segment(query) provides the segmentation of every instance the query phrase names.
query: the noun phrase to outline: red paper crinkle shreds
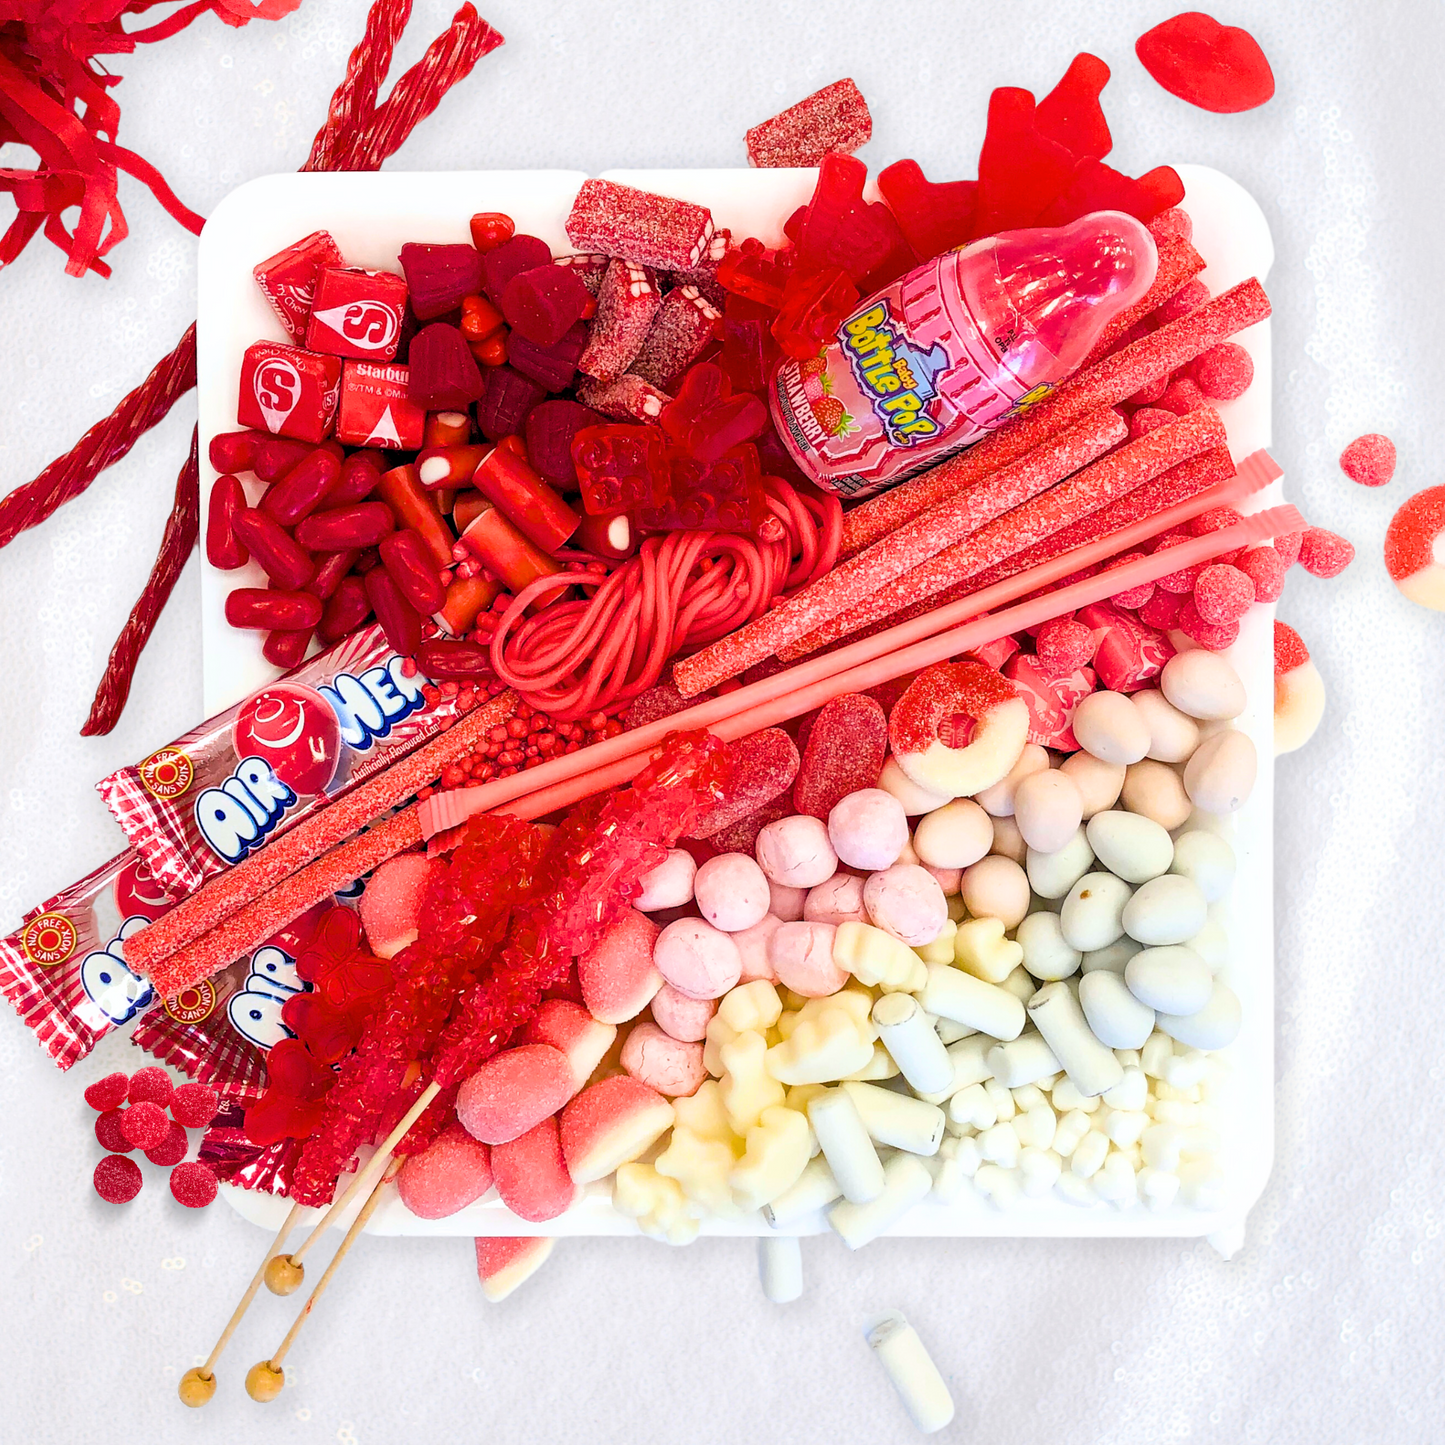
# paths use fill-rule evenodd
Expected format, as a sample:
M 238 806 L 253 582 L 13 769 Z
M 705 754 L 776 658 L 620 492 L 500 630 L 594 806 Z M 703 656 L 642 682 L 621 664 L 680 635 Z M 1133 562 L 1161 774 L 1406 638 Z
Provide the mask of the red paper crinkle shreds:
M 1146 70 L 1166 91 L 1200 108 L 1218 113 L 1235 113 L 1261 106 L 1273 96 L 1276 84 L 1267 59 L 1256 40 L 1242 28 L 1225 26 L 1203 12 L 1185 12 L 1165 21 L 1141 35 L 1135 44 L 1136 54 Z

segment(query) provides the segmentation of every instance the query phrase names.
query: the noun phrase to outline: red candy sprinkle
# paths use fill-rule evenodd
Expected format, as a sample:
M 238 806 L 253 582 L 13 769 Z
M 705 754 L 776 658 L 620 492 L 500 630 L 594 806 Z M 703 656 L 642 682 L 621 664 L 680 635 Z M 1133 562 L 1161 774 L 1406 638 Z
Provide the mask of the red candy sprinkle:
M 172 1126 L 172 1122 L 159 1104 L 146 1100 L 127 1108 L 121 1117 L 120 1126 L 123 1136 L 132 1146 L 144 1149 L 155 1148 L 164 1142 Z
M 170 1190 L 175 1199 L 188 1208 L 204 1208 L 214 1200 L 219 1189 L 214 1173 L 205 1165 L 195 1161 L 176 1165 L 170 1176 Z
M 1047 673 L 1054 677 L 1064 677 L 1072 674 L 1092 660 L 1094 648 L 1094 635 L 1092 630 L 1083 623 L 1071 618 L 1055 618 L 1044 624 L 1035 637 L 1035 651 L 1040 663 Z
M 1298 560 L 1307 572 L 1319 578 L 1333 578 L 1343 571 L 1354 558 L 1354 546 L 1343 538 L 1323 528 L 1311 527 L 1304 531 L 1301 541 Z
M 1281 594 L 1287 569 L 1278 551 L 1272 546 L 1266 545 L 1244 551 L 1235 564 L 1253 582 L 1255 600 L 1266 603 L 1277 600 Z
M 1340 467 L 1350 479 L 1364 486 L 1377 487 L 1386 484 L 1393 476 L 1396 463 L 1396 450 L 1392 440 L 1381 434 L 1365 434 L 1350 442 L 1341 453 L 1339 460 Z
M 1269 63 L 1255 39 L 1243 28 L 1224 26 L 1203 12 L 1184 12 L 1148 30 L 1135 43 L 1136 54 L 1146 70 L 1166 91 L 1200 108 L 1217 113 L 1236 113 L 1252 109 L 1266 103 L 1274 95 L 1275 83 Z
M 1191 375 L 1205 397 L 1220 401 L 1228 401 L 1241 397 L 1253 381 L 1254 369 L 1252 358 L 1242 345 L 1232 342 L 1223 342 L 1205 351 L 1192 364 Z
M 156 1104 L 164 1108 L 170 1103 L 174 1090 L 174 1084 L 165 1070 L 158 1066 L 148 1066 L 137 1071 L 129 1081 L 128 1100 L 131 1105 L 147 1102 Z
M 102 1112 L 115 1110 L 126 1101 L 130 1081 L 123 1072 L 114 1072 L 89 1086 L 84 1092 L 84 1099 L 90 1107 Z
M 147 1159 L 152 1163 L 164 1167 L 168 1167 L 178 1164 L 184 1158 L 189 1146 L 186 1131 L 181 1125 L 172 1123 L 165 1139 L 158 1145 L 144 1151 Z
M 1287 624 L 1276 620 L 1274 628 L 1275 676 L 1289 672 L 1309 661 L 1310 654 L 1298 632 Z
M 196 1083 L 187 1083 L 176 1089 L 170 1102 L 170 1112 L 177 1124 L 187 1128 L 203 1128 L 211 1123 L 217 1111 L 219 1100 L 218 1092 L 207 1085 Z
M 135 1162 L 119 1154 L 110 1154 L 97 1163 L 93 1175 L 93 1185 L 98 1195 L 107 1202 L 114 1204 L 128 1203 L 139 1193 L 143 1183 L 142 1171 Z
M 1224 625 L 1237 621 L 1256 599 L 1253 581 L 1245 572 L 1231 565 L 1217 563 L 1206 566 L 1200 573 L 1193 592 L 1193 602 L 1200 616 L 1207 624 Z
M 119 1108 L 101 1112 L 95 1122 L 95 1134 L 102 1147 L 110 1151 L 123 1153 L 130 1152 L 135 1146 L 125 1135 L 122 1130 L 123 1117 L 127 1110 Z

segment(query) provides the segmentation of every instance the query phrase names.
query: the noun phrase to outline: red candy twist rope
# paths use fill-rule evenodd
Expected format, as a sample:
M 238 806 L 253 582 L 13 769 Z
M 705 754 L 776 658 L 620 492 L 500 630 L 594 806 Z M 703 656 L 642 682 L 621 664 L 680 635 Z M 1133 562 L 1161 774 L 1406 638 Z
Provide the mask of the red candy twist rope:
M 489 645 L 494 672 L 532 705 L 565 722 L 627 700 L 656 685 L 669 660 L 684 648 L 702 646 L 761 616 L 777 599 L 814 581 L 834 565 L 841 537 L 842 513 L 837 498 L 801 495 L 784 479 L 767 478 L 766 495 L 773 512 L 760 538 L 703 531 L 678 531 L 645 539 L 637 555 L 613 570 L 588 597 L 555 601 L 529 618 L 530 607 L 574 586 L 593 586 L 592 575 L 573 571 L 538 578 L 519 592 L 503 614 Z
M 82 736 L 104 735 L 114 729 L 128 697 L 136 664 L 199 536 L 199 501 L 198 429 L 194 429 L 189 456 L 178 477 L 172 512 L 168 519 L 158 555 L 143 591 L 115 642 L 89 715 L 81 731 Z
M 364 35 L 349 57 L 346 76 L 333 94 L 326 121 L 316 135 L 303 171 L 322 171 L 338 169 L 338 150 L 349 145 L 363 124 L 375 111 L 380 87 L 390 67 L 395 47 L 411 15 L 411 0 L 376 0 L 369 11 Z

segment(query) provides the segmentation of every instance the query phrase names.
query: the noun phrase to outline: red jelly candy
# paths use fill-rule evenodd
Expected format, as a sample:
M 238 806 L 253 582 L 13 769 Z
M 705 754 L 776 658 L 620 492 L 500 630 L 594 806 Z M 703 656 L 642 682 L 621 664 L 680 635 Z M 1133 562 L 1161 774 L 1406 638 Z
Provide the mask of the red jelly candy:
M 319 447 L 269 487 L 258 509 L 284 527 L 291 527 L 315 510 L 340 476 L 340 461 L 330 450 Z
M 129 1202 L 139 1193 L 143 1183 L 142 1172 L 136 1162 L 118 1154 L 110 1154 L 97 1163 L 93 1175 L 93 1185 L 98 1195 L 107 1202 L 117 1204 Z
M 757 397 L 748 393 L 733 394 L 727 378 L 719 366 L 702 362 L 688 371 L 674 398 L 662 409 L 659 419 L 662 428 L 676 445 L 700 462 L 710 464 L 734 447 L 755 440 L 768 425 L 767 409 Z
M 1095 211 L 1106 210 L 1122 211 L 1146 222 L 1184 197 L 1183 185 L 1171 168 L 1162 166 L 1138 181 L 1092 158 L 1085 158 L 1078 163 L 1067 183 L 1038 215 L 1034 224 L 1046 226 L 1066 225 Z
M 398 276 L 355 268 L 334 267 L 321 271 L 305 339 L 309 351 L 382 363 L 392 360 L 397 354 L 407 300 L 407 285 Z
M 907 242 L 919 258 L 933 257 L 962 244 L 973 236 L 972 226 L 976 203 L 977 182 L 969 180 L 946 182 L 929 182 L 916 160 L 906 159 L 894 163 L 879 173 L 877 179 L 879 190 L 892 211 Z
M 186 1128 L 203 1128 L 210 1124 L 214 1118 L 219 1104 L 219 1095 L 215 1089 L 205 1084 L 191 1082 L 179 1086 L 173 1094 L 170 1105 L 170 1112 L 176 1123 Z
M 533 468 L 544 480 L 564 491 L 576 490 L 577 472 L 572 456 L 572 445 L 577 433 L 586 427 L 602 424 L 600 414 L 572 400 L 557 399 L 541 402 L 529 411 L 525 425 L 525 439 L 528 458 Z
M 1255 600 L 1262 602 L 1276 601 L 1281 595 L 1286 573 L 1284 562 L 1277 550 L 1268 544 L 1243 551 L 1234 565 L 1249 578 L 1253 586 Z
M 250 554 L 234 533 L 234 519 L 248 504 L 243 486 L 235 476 L 223 475 L 213 485 L 209 498 L 206 537 L 206 556 L 211 565 L 222 570 L 233 570 L 246 564 Z
M 268 439 L 265 433 L 247 430 L 219 434 L 211 438 L 208 450 L 208 457 L 213 468 L 219 473 L 233 473 L 252 469 L 261 443 Z
M 1319 527 L 1309 527 L 1303 532 L 1298 557 L 1299 563 L 1309 574 L 1322 578 L 1332 578 L 1342 572 L 1354 558 L 1354 546 L 1341 536 Z
M 439 611 L 445 600 L 445 590 L 426 544 L 418 533 L 411 529 L 403 529 L 388 536 L 380 543 L 379 550 L 382 562 L 406 600 L 423 616 Z
M 1138 608 L 1138 615 L 1141 621 L 1154 628 L 1164 632 L 1176 625 L 1183 599 L 1178 595 L 1157 587 L 1152 596 Z
M 1033 97 L 1027 90 L 1000 86 L 990 97 L 986 132 L 978 163 L 979 176 L 974 235 L 984 235 L 1031 226 L 1071 181 L 1076 165 L 1075 157 L 1059 143 L 1041 134 L 1037 127 Z
M 778 344 L 787 355 L 798 360 L 806 360 L 816 355 L 833 335 L 842 320 L 859 301 L 859 292 L 845 271 L 836 268 L 804 275 L 790 285 L 782 307 L 772 324 L 771 331 Z
M 340 476 L 323 500 L 327 507 L 336 508 L 351 505 L 366 499 L 375 488 L 388 465 L 377 451 L 369 449 L 351 453 L 342 464 Z
M 375 545 L 394 530 L 394 519 L 390 510 L 383 502 L 364 502 L 348 507 L 332 508 L 317 512 L 303 520 L 296 529 L 296 541 L 303 547 L 313 551 L 334 552 L 345 549 L 357 549 Z
M 515 225 L 511 217 L 503 213 L 477 213 L 470 218 L 469 227 L 473 242 L 478 252 L 485 254 L 496 249 L 512 238 L 515 232 Z
M 690 837 L 714 839 L 787 792 L 797 775 L 800 762 L 798 750 L 791 737 L 779 727 L 765 729 L 727 744 L 727 750 L 732 763 L 732 781 L 723 798 L 706 809 L 691 830 Z M 783 816 L 792 811 L 786 800 L 782 799 Z
M 467 244 L 425 244 L 409 243 L 401 246 L 398 258 L 406 277 L 412 311 L 419 320 L 426 321 L 443 315 L 459 306 L 463 298 L 477 292 L 482 284 L 483 258 L 475 247 Z
M 1217 624 L 1206 621 L 1199 612 L 1192 597 L 1183 597 L 1181 604 L 1177 625 L 1184 634 L 1201 647 L 1214 651 L 1223 651 L 1237 641 L 1240 629 L 1238 621 Z
M 771 331 L 773 311 L 743 297 L 728 296 L 723 316 L 723 344 L 717 363 L 736 390 L 757 393 L 764 392 L 778 355 L 778 348 Z
M 575 377 L 579 361 L 588 343 L 589 329 L 585 323 L 578 321 L 560 339 L 550 346 L 541 346 L 516 332 L 512 334 L 507 343 L 507 359 L 512 368 L 539 384 L 548 392 L 555 393 L 569 386 Z
M 84 1093 L 84 1099 L 89 1106 L 98 1111 L 105 1112 L 114 1110 L 126 1102 L 129 1086 L 127 1076 L 122 1072 L 115 1072 L 88 1086 Z
M 669 457 L 671 484 L 670 496 L 661 506 L 640 508 L 637 513 L 638 526 L 645 531 L 708 530 L 756 536 L 770 513 L 763 490 L 756 448 L 748 443 L 732 449 L 710 464 L 673 449 Z
M 1055 88 L 1038 103 L 1035 114 L 1035 126 L 1042 136 L 1063 146 L 1078 158 L 1102 159 L 1112 149 L 1112 138 L 1099 102 L 1099 95 L 1110 78 L 1110 69 L 1104 61 L 1086 52 L 1076 56 Z
M 718 282 L 729 292 L 775 311 L 780 308 L 794 257 L 790 251 L 770 251 L 757 238 L 744 238 L 739 248 L 728 251 L 718 263 Z
M 178 1124 L 172 1123 L 165 1139 L 158 1145 L 144 1151 L 149 1162 L 165 1168 L 178 1164 L 184 1158 L 189 1146 L 186 1130 Z
M 403 594 L 385 567 L 377 567 L 365 575 L 364 582 L 367 597 L 389 645 L 403 656 L 413 656 L 421 640 L 421 618 Z
M 501 310 L 516 334 L 542 347 L 550 347 L 560 340 L 588 309 L 591 298 L 588 289 L 571 269 L 549 264 L 518 274 L 507 283 L 501 298 Z
M 811 271 L 842 268 L 863 293 L 886 285 L 916 264 L 917 259 L 888 207 L 880 202 L 867 203 L 861 198 L 868 168 L 854 157 L 832 154 L 823 158 L 815 191 L 803 215 L 798 231 L 796 268 Z
M 363 578 L 353 575 L 343 579 L 335 592 L 327 601 L 319 627 L 319 635 L 324 644 L 329 645 L 359 628 L 371 613 L 371 604 L 366 592 Z
M 460 330 L 446 323 L 435 322 L 421 329 L 412 340 L 408 356 L 409 368 L 407 387 L 409 401 L 426 411 L 456 409 L 464 409 L 483 394 L 483 380 L 475 360 Z
M 131 1145 L 143 1149 L 154 1148 L 164 1141 L 173 1124 L 160 1104 L 145 1099 L 139 1103 L 133 1104 L 123 1112 L 120 1123 L 122 1134 Z
M 259 480 L 269 483 L 276 481 L 311 454 L 314 444 L 282 437 L 266 437 L 256 446 L 253 469 Z M 337 447 L 336 451 L 339 457 L 341 448 Z
M 1035 648 L 1039 662 L 1048 674 L 1057 677 L 1066 676 L 1075 672 L 1090 662 L 1094 652 L 1094 639 L 1092 630 L 1084 624 L 1071 618 L 1055 618 L 1044 624 L 1035 637 Z
M 477 410 L 477 422 L 484 435 L 492 441 L 500 441 L 503 437 L 521 435 L 528 413 L 546 396 L 543 386 L 505 365 L 488 369 Z
M 825 820 L 834 806 L 850 792 L 876 787 L 887 751 L 888 733 L 886 714 L 876 700 L 861 694 L 845 694 L 823 705 L 809 731 L 793 793 L 793 803 L 797 812 Z
M 269 632 L 262 647 L 263 657 L 280 671 L 289 671 L 299 665 L 304 658 L 315 628 L 306 628 L 292 631 L 276 630 Z
M 1264 104 L 1274 95 L 1275 83 L 1269 63 L 1255 39 L 1242 28 L 1224 26 L 1203 12 L 1186 12 L 1165 21 L 1140 36 L 1135 45 L 1136 54 L 1146 70 L 1166 91 L 1200 108 L 1219 113 L 1242 112 Z
M 1340 467 L 1350 479 L 1362 485 L 1376 487 L 1386 484 L 1393 476 L 1396 463 L 1396 450 L 1392 440 L 1381 434 L 1366 434 L 1355 439 L 1344 448 L 1339 459 Z
M 671 475 L 665 438 L 658 429 L 650 426 L 606 425 L 586 427 L 577 432 L 571 448 L 584 510 L 593 516 L 644 507 L 660 507 L 668 497 Z
M 129 1152 L 136 1146 L 126 1138 L 122 1128 L 123 1117 L 126 1111 L 124 1108 L 113 1108 L 98 1114 L 94 1128 L 96 1137 L 104 1149 L 117 1152 Z
M 244 629 L 295 631 L 314 628 L 322 618 L 323 606 L 321 600 L 310 593 L 295 591 L 273 591 L 255 588 L 238 588 L 229 593 L 225 602 L 224 613 L 229 626 Z
M 163 1108 L 168 1106 L 174 1093 L 174 1084 L 164 1068 L 157 1066 L 148 1066 L 137 1071 L 131 1078 L 128 1090 L 128 1102 L 133 1105 L 145 1102 L 155 1103 Z
M 515 236 L 482 255 L 481 289 L 494 304 L 500 306 L 508 282 L 516 275 L 552 263 L 551 250 L 547 243 L 533 236 L 523 234 Z
M 170 1175 L 170 1190 L 175 1199 L 188 1208 L 202 1208 L 207 1206 L 217 1197 L 218 1185 L 214 1173 L 205 1164 L 194 1162 L 176 1164 Z

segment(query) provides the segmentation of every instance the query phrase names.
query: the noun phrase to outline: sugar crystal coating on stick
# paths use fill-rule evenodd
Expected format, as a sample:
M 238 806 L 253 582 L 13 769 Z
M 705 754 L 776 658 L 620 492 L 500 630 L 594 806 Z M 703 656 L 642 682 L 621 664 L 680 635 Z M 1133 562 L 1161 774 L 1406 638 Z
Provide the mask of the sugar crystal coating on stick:
M 1396 463 L 1396 449 L 1391 439 L 1381 434 L 1366 434 L 1356 438 L 1345 447 L 1339 458 L 1340 467 L 1350 479 L 1364 486 L 1377 487 L 1386 484 L 1393 476 Z
M 600 252 L 643 265 L 672 270 L 687 269 L 697 264 L 709 244 L 715 227 L 708 209 L 688 202 L 665 197 L 606 180 L 587 179 L 580 188 L 565 226 L 572 243 L 585 251 Z
M 818 165 L 824 155 L 831 153 L 852 154 L 872 137 L 872 121 L 865 100 L 851 77 L 832 83 L 747 131 L 746 138 L 748 161 L 752 167 L 810 167 Z
M 881 706 L 872 698 L 859 694 L 846 694 L 825 703 L 810 729 L 793 795 L 796 811 L 824 820 L 844 797 L 859 790 L 876 788 L 888 746 L 887 718 Z

